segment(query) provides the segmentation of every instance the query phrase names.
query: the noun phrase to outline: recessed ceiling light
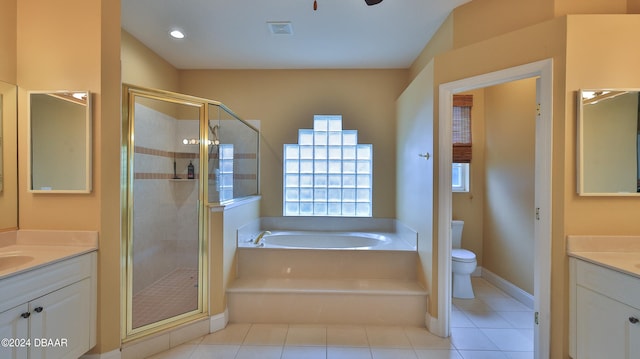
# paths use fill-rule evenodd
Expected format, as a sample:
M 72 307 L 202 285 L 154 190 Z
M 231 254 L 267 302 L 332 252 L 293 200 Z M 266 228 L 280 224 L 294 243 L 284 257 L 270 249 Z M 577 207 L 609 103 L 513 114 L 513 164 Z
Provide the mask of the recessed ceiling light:
M 271 34 L 276 35 L 292 35 L 292 26 L 291 22 L 285 21 L 287 22 L 279 21 L 271 21 L 267 22 Z
M 182 31 L 175 29 L 173 30 L 171 30 L 169 34 L 170 34 L 170 36 L 176 39 L 181 39 L 185 37 L 184 33 Z

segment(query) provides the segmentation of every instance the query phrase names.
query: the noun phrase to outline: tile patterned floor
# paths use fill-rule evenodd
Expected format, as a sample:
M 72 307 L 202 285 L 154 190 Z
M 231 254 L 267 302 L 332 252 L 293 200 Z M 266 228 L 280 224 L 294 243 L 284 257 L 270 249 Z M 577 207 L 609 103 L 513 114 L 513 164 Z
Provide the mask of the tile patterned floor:
M 210 334 L 151 357 L 155 359 L 248 359 L 252 358 L 269 359 L 405 359 L 533 359 L 533 311 L 480 278 L 474 278 L 473 282 L 476 298 L 471 300 L 454 299 L 452 309 L 452 337 L 444 339 L 431 334 L 423 328 L 366 326 L 259 324 L 245 324 L 231 323 L 224 330 Z
M 198 309 L 198 294 L 197 290 L 198 276 L 198 270 L 189 268 L 180 268 L 175 270 L 133 296 L 132 301 L 132 321 L 133 329 L 184 313 Z

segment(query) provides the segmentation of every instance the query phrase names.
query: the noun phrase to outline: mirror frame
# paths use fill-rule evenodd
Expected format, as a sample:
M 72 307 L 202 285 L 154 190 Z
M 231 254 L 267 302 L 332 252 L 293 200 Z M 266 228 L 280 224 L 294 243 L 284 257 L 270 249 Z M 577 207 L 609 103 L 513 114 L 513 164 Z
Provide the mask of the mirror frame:
M 640 197 L 640 193 L 636 192 L 587 192 L 584 187 L 585 186 L 584 173 L 584 134 L 583 118 L 584 114 L 582 97 L 584 92 L 617 91 L 617 92 L 624 91 L 640 92 L 640 88 L 607 88 L 589 89 L 581 89 L 577 91 L 576 96 L 577 119 L 576 124 L 576 175 L 577 193 L 581 196 L 601 196 L 624 197 Z
M 91 193 L 92 189 L 92 103 L 91 99 L 92 95 L 90 91 L 83 90 L 75 91 L 65 91 L 28 91 L 28 104 L 27 108 L 28 114 L 28 147 L 27 145 L 28 157 L 27 175 L 28 181 L 28 192 L 33 193 L 45 193 L 54 194 L 69 193 L 86 194 Z M 66 96 L 70 96 L 75 93 L 82 93 L 86 94 L 86 104 L 84 120 L 85 127 L 84 131 L 85 141 L 85 153 L 84 157 L 85 175 L 84 184 L 82 188 L 76 189 L 64 189 L 66 188 L 46 190 L 48 189 L 33 189 L 33 159 L 32 148 L 33 144 L 32 131 L 32 113 L 31 104 L 33 95 L 44 94 Z

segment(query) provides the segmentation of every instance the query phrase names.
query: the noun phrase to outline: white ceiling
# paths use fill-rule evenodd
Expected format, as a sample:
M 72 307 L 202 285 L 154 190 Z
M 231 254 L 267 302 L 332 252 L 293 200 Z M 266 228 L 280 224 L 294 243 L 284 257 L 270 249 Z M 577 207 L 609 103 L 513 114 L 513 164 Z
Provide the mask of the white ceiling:
M 313 11 L 313 0 L 122 0 L 122 27 L 178 69 L 259 69 L 408 68 L 452 10 L 456 7 L 471 0 L 384 0 L 379 5 L 367 6 L 364 0 L 317 0 L 318 10 Z M 285 21 L 292 22 L 293 35 L 272 35 L 266 22 Z M 180 40 L 170 38 L 167 33 L 174 28 L 181 29 L 187 37 Z

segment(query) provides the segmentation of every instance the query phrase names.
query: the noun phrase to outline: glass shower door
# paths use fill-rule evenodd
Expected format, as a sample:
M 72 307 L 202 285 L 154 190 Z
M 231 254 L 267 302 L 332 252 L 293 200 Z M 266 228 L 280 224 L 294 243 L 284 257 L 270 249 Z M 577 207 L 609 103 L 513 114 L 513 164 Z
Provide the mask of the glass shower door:
M 200 125 L 204 110 L 203 105 L 169 97 L 150 95 L 129 89 L 129 101 L 128 196 L 127 200 L 128 216 L 126 315 L 126 339 L 132 338 L 184 322 L 205 314 L 203 285 L 202 192 L 200 186 Z

